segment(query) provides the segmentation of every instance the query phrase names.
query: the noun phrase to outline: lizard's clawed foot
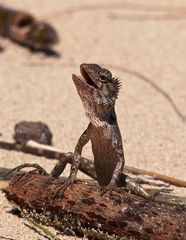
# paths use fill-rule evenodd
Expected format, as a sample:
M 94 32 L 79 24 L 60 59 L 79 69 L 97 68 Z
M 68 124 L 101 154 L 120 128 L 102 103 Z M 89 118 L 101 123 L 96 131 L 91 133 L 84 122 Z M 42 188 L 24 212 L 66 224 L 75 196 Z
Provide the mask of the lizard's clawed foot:
M 161 188 L 163 189 L 155 190 L 152 194 L 152 200 L 155 200 L 157 196 L 161 195 L 162 194 L 170 194 L 171 191 L 173 191 L 173 189 L 165 188 Z
M 36 172 L 43 175 L 48 175 L 48 174 L 45 170 L 45 169 L 41 167 L 41 166 L 37 164 L 32 164 L 27 163 L 23 164 L 12 169 L 5 175 L 5 178 L 8 178 L 8 176 L 14 173 L 16 173 L 20 171 L 21 169 L 29 167 L 29 168 L 31 167 L 36 169 L 33 170 L 29 172 Z
M 62 183 L 59 184 L 55 193 L 54 194 L 53 199 L 55 199 L 57 197 L 61 197 L 64 193 L 65 191 L 68 187 L 72 186 L 75 181 L 75 179 L 70 177 Z
M 146 198 L 152 198 L 152 197 L 149 193 L 148 194 L 142 186 L 135 182 L 135 180 L 134 180 L 128 176 L 126 174 L 125 184 L 127 185 L 125 186 L 126 190 L 127 190 L 136 195 Z
M 106 186 L 101 186 L 101 193 L 100 194 L 102 198 L 107 197 L 108 195 L 109 199 L 111 195 L 114 190 L 116 190 L 117 192 L 118 188 L 116 184 L 110 184 Z

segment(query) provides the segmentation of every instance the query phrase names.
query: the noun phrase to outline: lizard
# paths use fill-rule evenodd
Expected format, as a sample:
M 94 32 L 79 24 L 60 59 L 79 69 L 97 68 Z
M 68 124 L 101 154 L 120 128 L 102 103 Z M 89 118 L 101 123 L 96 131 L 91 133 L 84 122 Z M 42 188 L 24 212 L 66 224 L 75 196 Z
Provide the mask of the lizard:
M 43 21 L 36 20 L 34 16 L 33 16 L 29 13 L 8 8 L 1 5 L 0 6 L 0 35 L 18 43 L 29 48 L 34 51 L 49 51 L 51 45 L 52 45 L 56 44 L 59 40 L 58 34 L 57 33 L 55 29 L 49 24 Z
M 70 175 L 61 187 L 56 191 L 63 193 L 68 186 L 72 185 L 75 181 L 80 162 L 82 150 L 89 140 L 91 141 L 93 156 L 94 154 L 94 164 L 98 182 L 100 186 L 104 186 L 109 191 L 117 187 L 124 187 L 144 197 L 150 197 L 148 193 L 139 185 L 123 172 L 125 161 L 122 139 L 115 111 L 115 104 L 121 85 L 121 83 L 118 78 L 114 78 L 109 70 L 96 64 L 89 64 L 83 63 L 80 66 L 81 77 L 74 74 L 73 73 L 72 78 L 84 107 L 86 115 L 89 118 L 90 122 L 87 128 L 80 137 L 75 148 L 73 161 L 71 167 Z M 63 172 L 65 161 L 59 161 L 52 171 L 51 176 L 57 177 L 61 174 L 60 167 Z

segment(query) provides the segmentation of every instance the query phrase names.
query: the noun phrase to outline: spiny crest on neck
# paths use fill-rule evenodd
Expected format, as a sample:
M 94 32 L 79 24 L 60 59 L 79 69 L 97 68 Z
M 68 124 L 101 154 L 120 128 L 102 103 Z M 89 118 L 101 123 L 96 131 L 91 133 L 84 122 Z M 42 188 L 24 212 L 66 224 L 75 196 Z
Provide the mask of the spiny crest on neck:
M 122 84 L 119 78 L 118 77 L 114 77 L 116 78 L 113 78 L 113 82 L 116 88 L 116 98 L 118 98 L 118 95 L 120 90 L 122 86 Z

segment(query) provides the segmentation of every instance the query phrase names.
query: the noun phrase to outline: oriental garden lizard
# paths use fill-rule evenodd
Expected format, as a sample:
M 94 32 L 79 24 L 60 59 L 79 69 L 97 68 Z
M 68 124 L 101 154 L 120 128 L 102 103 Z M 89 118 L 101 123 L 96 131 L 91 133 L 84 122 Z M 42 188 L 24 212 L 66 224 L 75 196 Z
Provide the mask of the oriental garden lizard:
M 98 182 L 100 186 L 105 186 L 106 190 L 111 190 L 116 187 L 125 187 L 135 193 L 144 197 L 150 197 L 146 191 L 131 178 L 123 173 L 123 170 L 125 162 L 122 140 L 114 107 L 115 107 L 115 102 L 117 98 L 121 84 L 118 78 L 114 78 L 109 70 L 103 68 L 96 64 L 84 64 L 86 63 L 80 65 L 81 76 L 71 75 L 84 107 L 86 115 L 89 118 L 90 122 L 87 128 L 80 137 L 74 151 L 74 158 L 72 163 L 70 175 L 63 185 L 61 185 L 60 192 L 63 193 L 65 189 L 75 181 L 80 162 L 82 150 L 89 140 L 91 141 L 93 156 L 94 154 L 94 163 Z M 58 177 L 63 170 L 66 163 L 65 161 L 61 160 L 54 168 L 50 175 Z

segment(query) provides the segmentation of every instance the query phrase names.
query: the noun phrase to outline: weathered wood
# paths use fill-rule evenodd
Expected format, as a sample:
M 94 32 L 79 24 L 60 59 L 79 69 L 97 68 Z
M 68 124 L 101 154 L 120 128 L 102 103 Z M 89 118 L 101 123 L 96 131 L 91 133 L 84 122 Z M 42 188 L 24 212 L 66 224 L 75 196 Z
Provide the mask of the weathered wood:
M 33 141 L 29 141 L 27 145 L 21 145 L 14 142 L 2 141 L 0 141 L 0 148 L 7 150 L 11 150 L 20 151 L 24 153 L 33 154 L 31 155 L 41 156 L 45 157 L 49 159 L 56 159 L 60 160 L 61 159 L 65 160 L 69 163 L 71 164 L 73 160 L 73 154 L 72 152 L 64 153 L 57 149 L 50 146 L 46 146 L 41 144 L 36 143 Z M 86 174 L 92 178 L 94 179 L 98 178 L 96 176 L 94 165 L 92 161 L 88 159 L 82 157 L 81 160 L 80 167 L 79 165 L 79 170 Z
M 26 210 L 33 218 L 38 220 L 43 223 L 52 226 L 61 231 L 68 229 L 72 229 L 79 237 L 85 234 L 90 238 L 95 237 L 99 239 L 149 239 L 153 240 L 186 239 L 186 207 L 182 206 L 172 207 L 165 204 L 163 205 L 135 196 L 125 192 L 123 193 L 113 191 L 110 197 L 107 196 L 101 197 L 98 187 L 94 184 L 78 182 L 66 190 L 63 196 L 53 199 L 54 194 L 62 183 L 60 179 L 52 178 L 48 176 L 41 175 L 35 173 L 21 174 L 13 178 L 8 188 L 5 190 L 7 199 L 18 205 L 22 210 Z
M 27 145 L 20 145 L 14 142 L 2 141 L 0 141 L 0 148 L 7 150 L 13 150 L 38 156 L 42 156 L 48 159 L 56 159 L 60 160 L 61 159 L 65 160 L 69 163 L 71 164 L 73 160 L 73 153 L 71 152 L 65 153 L 60 150 L 50 146 L 46 146 L 41 144 L 36 143 L 32 141 L 28 142 Z M 124 168 L 124 172 L 128 172 L 133 174 L 136 175 L 148 175 L 153 177 L 153 179 L 163 181 L 170 184 L 180 187 L 186 187 L 186 181 L 172 177 L 163 175 L 158 173 L 137 168 L 131 166 L 125 165 Z M 97 179 L 94 165 L 93 161 L 84 157 L 81 157 L 81 161 L 80 163 L 79 170 L 81 171 L 90 177 L 94 179 Z M 0 170 L 0 180 L 1 178 L 1 168 Z

